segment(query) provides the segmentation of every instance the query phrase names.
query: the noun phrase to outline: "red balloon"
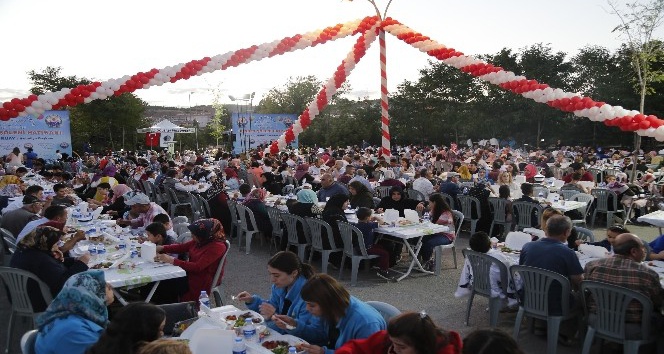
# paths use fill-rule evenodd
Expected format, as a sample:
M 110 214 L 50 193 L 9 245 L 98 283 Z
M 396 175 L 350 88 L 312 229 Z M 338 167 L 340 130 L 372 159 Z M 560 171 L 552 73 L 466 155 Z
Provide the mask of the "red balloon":
M 646 129 L 650 128 L 651 123 L 649 121 L 645 120 L 639 123 L 639 128 L 642 129 Z

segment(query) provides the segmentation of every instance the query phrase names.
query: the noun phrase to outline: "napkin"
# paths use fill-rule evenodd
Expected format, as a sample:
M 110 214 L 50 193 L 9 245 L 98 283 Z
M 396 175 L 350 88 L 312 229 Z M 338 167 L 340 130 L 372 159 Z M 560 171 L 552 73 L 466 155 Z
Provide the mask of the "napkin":
M 404 212 L 405 219 L 414 223 L 419 223 L 419 216 L 417 212 L 417 211 L 409 209 L 405 209 Z
M 142 258 L 148 262 L 153 262 L 156 255 L 156 246 L 154 243 L 147 241 L 142 244 L 141 251 L 141 258 Z
M 104 209 L 100 206 L 95 209 L 92 214 L 92 219 L 98 219 L 101 214 L 103 210 Z
M 384 213 L 384 218 L 385 222 L 390 223 L 394 221 L 397 221 L 399 217 L 399 213 L 398 210 L 392 209 L 386 209 Z
M 604 258 L 607 256 L 607 252 L 606 248 L 599 246 L 592 245 L 586 244 L 581 244 L 578 248 L 580 252 L 581 252 L 591 257 L 596 258 Z

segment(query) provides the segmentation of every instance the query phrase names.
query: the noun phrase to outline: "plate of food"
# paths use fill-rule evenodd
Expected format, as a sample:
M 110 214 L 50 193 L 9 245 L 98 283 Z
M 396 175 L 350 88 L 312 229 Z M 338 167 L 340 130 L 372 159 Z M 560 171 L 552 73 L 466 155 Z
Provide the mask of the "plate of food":
M 96 264 L 91 267 L 93 269 L 108 269 L 112 267 L 113 263 L 114 262 L 101 262 L 97 264 Z
M 397 223 L 398 226 L 407 226 L 415 224 L 413 223 L 415 222 L 405 219 L 401 219 L 403 220 L 399 220 Z
M 269 350 L 275 354 L 288 354 L 288 350 L 290 346 L 294 346 L 299 354 L 304 353 L 304 349 L 302 348 L 302 344 L 306 344 L 307 342 L 297 337 L 290 335 L 283 335 L 275 333 L 276 334 L 271 335 L 269 339 L 261 343 L 262 347 Z
M 248 310 L 237 310 L 235 311 L 227 312 L 220 314 L 221 319 L 233 327 L 236 328 L 242 327 L 249 322 L 251 322 L 256 325 L 263 324 L 264 320 L 263 316 L 258 313 L 254 311 Z

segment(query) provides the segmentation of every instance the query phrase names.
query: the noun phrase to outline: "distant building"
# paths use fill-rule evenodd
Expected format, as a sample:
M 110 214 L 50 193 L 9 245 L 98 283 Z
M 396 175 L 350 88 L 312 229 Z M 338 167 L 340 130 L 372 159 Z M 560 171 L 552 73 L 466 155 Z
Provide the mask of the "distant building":
M 168 107 L 152 106 L 148 106 L 145 111 L 145 117 L 150 124 L 154 124 L 166 119 L 167 119 L 173 123 L 185 127 L 194 127 L 194 121 L 198 121 L 199 127 L 204 127 L 211 121 L 214 116 L 214 108 L 211 106 L 197 106 L 189 108 Z

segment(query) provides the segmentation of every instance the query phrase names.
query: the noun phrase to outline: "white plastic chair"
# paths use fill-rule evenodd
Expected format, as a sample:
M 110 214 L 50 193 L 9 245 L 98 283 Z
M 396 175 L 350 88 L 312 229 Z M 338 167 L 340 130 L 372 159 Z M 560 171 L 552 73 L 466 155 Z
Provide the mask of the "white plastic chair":
M 340 221 L 338 225 L 343 242 L 343 250 L 340 270 L 338 278 L 341 279 L 346 258 L 351 258 L 351 286 L 355 286 L 357 281 L 357 276 L 360 263 L 363 260 L 368 260 L 378 258 L 378 255 L 368 255 L 364 242 L 364 238 L 362 233 L 358 228 L 351 224 L 346 222 Z M 353 239 L 357 240 L 359 247 L 355 248 L 353 244 Z
M 434 256 L 435 254 L 434 263 L 434 271 L 435 275 L 439 275 L 441 270 L 442 256 L 442 251 L 445 249 L 451 249 L 453 257 L 455 269 L 458 269 L 456 249 L 455 245 L 456 241 L 459 237 L 464 219 L 464 215 L 460 211 L 452 210 L 454 222 L 456 226 L 455 237 L 451 244 L 443 245 L 439 245 L 434 248 Z

